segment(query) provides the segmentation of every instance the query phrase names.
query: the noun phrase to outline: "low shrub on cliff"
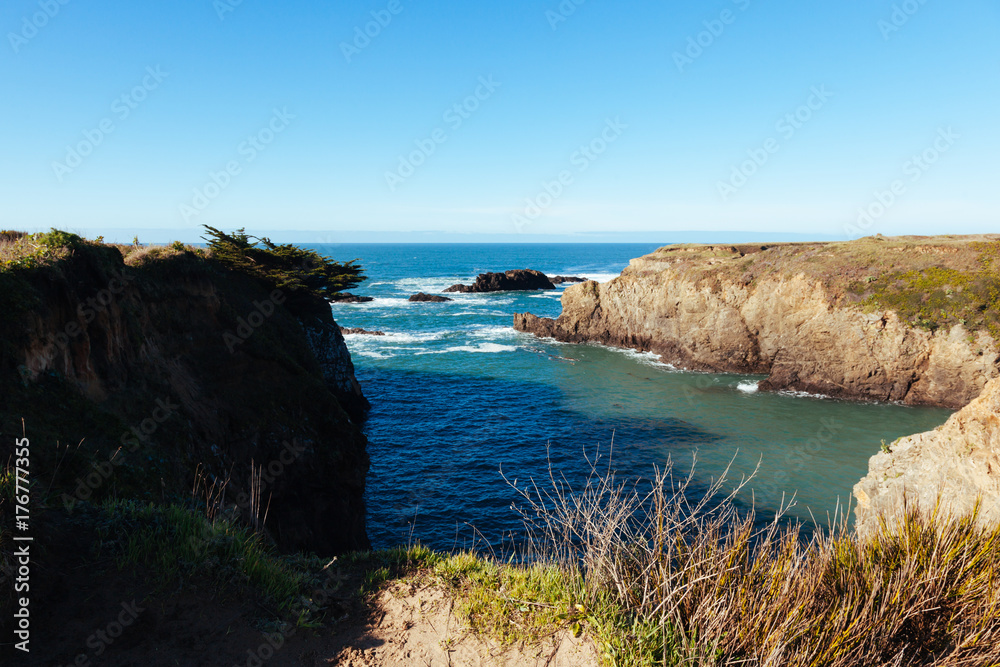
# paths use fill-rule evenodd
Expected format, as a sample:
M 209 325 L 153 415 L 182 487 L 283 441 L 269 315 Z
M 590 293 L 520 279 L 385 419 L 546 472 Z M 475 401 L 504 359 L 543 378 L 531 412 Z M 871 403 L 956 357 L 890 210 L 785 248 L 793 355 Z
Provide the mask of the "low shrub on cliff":
M 980 253 L 975 268 L 971 270 L 961 270 L 944 267 L 931 267 L 921 270 L 895 271 L 872 277 L 863 284 L 852 285 L 855 292 L 866 294 L 865 305 L 871 308 L 895 310 L 900 316 L 917 326 L 931 330 L 961 323 L 971 331 L 986 329 L 995 340 L 1000 340 L 1000 247 L 1000 243 L 973 243 L 972 248 Z
M 0 269 L 4 270 L 34 268 L 48 264 L 65 257 L 74 249 L 85 243 L 83 239 L 77 235 L 53 229 L 46 233 L 30 234 L 8 231 L 0 232 Z

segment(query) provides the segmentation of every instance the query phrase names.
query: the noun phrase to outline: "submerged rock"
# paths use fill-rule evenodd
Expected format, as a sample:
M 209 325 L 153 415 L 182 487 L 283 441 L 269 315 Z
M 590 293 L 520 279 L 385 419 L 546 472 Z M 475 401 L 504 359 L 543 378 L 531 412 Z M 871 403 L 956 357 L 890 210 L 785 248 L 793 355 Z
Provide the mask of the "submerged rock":
M 421 292 L 408 297 L 410 302 L 446 302 L 453 301 L 453 299 L 437 295 L 432 295 Z
M 375 330 L 376 331 L 371 331 L 360 328 L 350 328 L 340 327 L 341 333 L 345 335 L 360 335 L 383 336 L 387 335 L 384 332 Z
M 555 289 L 553 283 L 541 272 L 528 269 L 522 270 L 510 270 L 503 273 L 485 273 L 478 276 L 474 284 L 470 286 L 459 284 L 454 285 L 443 291 L 447 293 L 482 293 L 487 292 L 548 290 Z
M 360 296 L 347 293 L 345 293 L 331 299 L 330 301 L 334 303 L 365 303 L 374 301 L 373 297 Z

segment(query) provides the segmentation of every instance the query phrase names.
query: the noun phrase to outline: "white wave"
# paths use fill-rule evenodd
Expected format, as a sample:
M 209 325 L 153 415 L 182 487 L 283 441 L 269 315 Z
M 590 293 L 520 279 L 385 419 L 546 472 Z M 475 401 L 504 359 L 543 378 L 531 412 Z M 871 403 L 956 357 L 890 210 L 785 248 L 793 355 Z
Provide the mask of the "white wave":
M 352 350 L 351 353 L 359 356 L 377 359 L 390 359 L 395 357 L 398 355 L 376 350 L 358 349 L 360 350 Z
M 440 293 L 449 287 L 455 284 L 470 284 L 475 281 L 475 277 L 461 276 L 441 276 L 419 277 L 404 278 L 389 282 L 402 292 L 409 293 L 423 292 L 428 293 Z
M 386 298 L 378 297 L 372 302 L 370 302 L 366 305 L 377 307 L 411 307 L 415 304 L 407 299 L 409 298 Z
M 450 316 L 509 316 L 512 314 L 506 311 L 490 310 L 484 310 L 482 311 L 464 311 L 456 313 L 449 313 Z
M 585 273 L 580 276 L 600 283 L 607 282 L 620 276 L 620 273 Z
M 654 352 L 647 351 L 643 352 L 628 348 L 622 348 L 606 346 L 601 346 L 623 355 L 645 365 L 676 370 L 674 366 L 670 364 L 662 362 L 659 355 Z
M 515 330 L 510 326 L 496 326 L 482 325 L 469 330 L 470 334 L 478 338 L 486 338 L 490 339 L 519 337 L 520 333 Z
M 529 295 L 529 298 L 553 298 L 557 299 L 561 298 L 561 293 L 545 292 L 547 293 Z
M 467 346 L 455 346 L 446 348 L 442 350 L 438 350 L 423 352 L 417 354 L 444 354 L 456 352 L 479 353 L 493 353 L 512 352 L 518 350 L 517 346 L 505 345 L 494 343 L 482 343 L 477 346 L 465 345 Z
M 737 389 L 742 392 L 747 393 L 754 393 L 758 391 L 758 382 L 742 382 L 737 385 Z
M 428 342 L 443 339 L 447 334 L 447 332 L 410 333 L 402 332 L 385 332 L 384 336 L 375 336 L 368 334 L 345 334 L 345 339 L 352 344 L 360 344 L 365 347 L 375 345 L 379 346 L 392 343 L 397 344 L 407 344 Z
M 460 302 L 465 305 L 508 305 L 513 303 L 514 299 L 510 292 L 498 293 L 494 292 L 492 293 L 458 293 L 450 295 L 456 302 Z
M 818 394 L 801 391 L 789 390 L 781 390 L 775 393 L 784 396 L 799 398 L 810 398 L 824 400 L 831 399 L 832 397 L 822 394 Z

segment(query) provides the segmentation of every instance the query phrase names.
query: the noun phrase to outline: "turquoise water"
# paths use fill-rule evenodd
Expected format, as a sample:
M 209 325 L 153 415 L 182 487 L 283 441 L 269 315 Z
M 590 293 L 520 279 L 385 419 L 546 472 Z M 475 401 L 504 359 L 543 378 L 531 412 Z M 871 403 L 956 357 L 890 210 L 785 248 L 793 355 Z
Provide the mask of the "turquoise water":
M 580 482 L 588 471 L 584 454 L 611 453 L 612 465 L 623 478 L 644 479 L 670 459 L 684 472 L 697 456 L 696 478 L 706 483 L 732 462 L 731 479 L 760 468 L 742 498 L 766 517 L 794 495 L 791 516 L 823 525 L 867 470 L 868 458 L 879 451 L 881 441 L 933 428 L 947 420 L 950 410 L 856 403 L 788 394 L 753 392 L 758 377 L 681 372 L 661 363 L 652 355 L 591 345 L 570 345 L 541 340 L 512 330 L 512 313 L 528 311 L 553 318 L 559 314 L 561 289 L 551 292 L 452 295 L 454 303 L 409 303 L 406 297 L 419 291 L 435 293 L 456 282 L 470 283 L 479 272 L 531 267 L 549 274 L 578 275 L 602 281 L 615 277 L 632 259 L 656 249 L 654 245 L 578 245 L 331 245 L 314 247 L 338 259 L 359 258 L 370 279 L 354 292 L 375 297 L 371 304 L 334 304 L 334 316 L 341 326 L 383 330 L 385 337 L 347 336 L 360 382 L 374 407 L 365 426 L 372 463 L 367 491 L 369 535 L 375 548 L 416 540 L 443 549 L 470 545 L 474 538 L 494 544 L 521 526 L 510 506 L 516 496 L 500 477 L 500 469 L 520 482 L 547 476 L 547 456 L 572 482 Z

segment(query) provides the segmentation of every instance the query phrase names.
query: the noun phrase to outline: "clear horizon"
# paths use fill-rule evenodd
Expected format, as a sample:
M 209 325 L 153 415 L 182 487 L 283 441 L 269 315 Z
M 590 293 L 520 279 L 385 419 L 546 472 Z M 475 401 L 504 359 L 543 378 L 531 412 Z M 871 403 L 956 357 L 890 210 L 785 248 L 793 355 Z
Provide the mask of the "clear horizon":
M 639 7 L 573 0 L 473 5 L 381 0 L 337 8 L 306 0 L 278 4 L 229 0 L 184 0 L 166 5 L 89 4 L 63 0 L 15 0 L 0 8 L 5 43 L 0 68 L 7 89 L 0 106 L 9 130 L 0 175 L 1 227 L 34 231 L 63 227 L 91 236 L 164 231 L 183 241 L 200 236 L 200 226 L 312 235 L 341 243 L 366 235 L 482 235 L 517 242 L 641 233 L 643 239 L 682 233 L 802 234 L 824 240 L 872 235 L 986 233 L 999 228 L 1000 192 L 993 182 L 1000 137 L 997 125 L 1000 8 L 984 0 L 955 4 L 922 0 L 893 0 L 854 5 L 733 0 Z

